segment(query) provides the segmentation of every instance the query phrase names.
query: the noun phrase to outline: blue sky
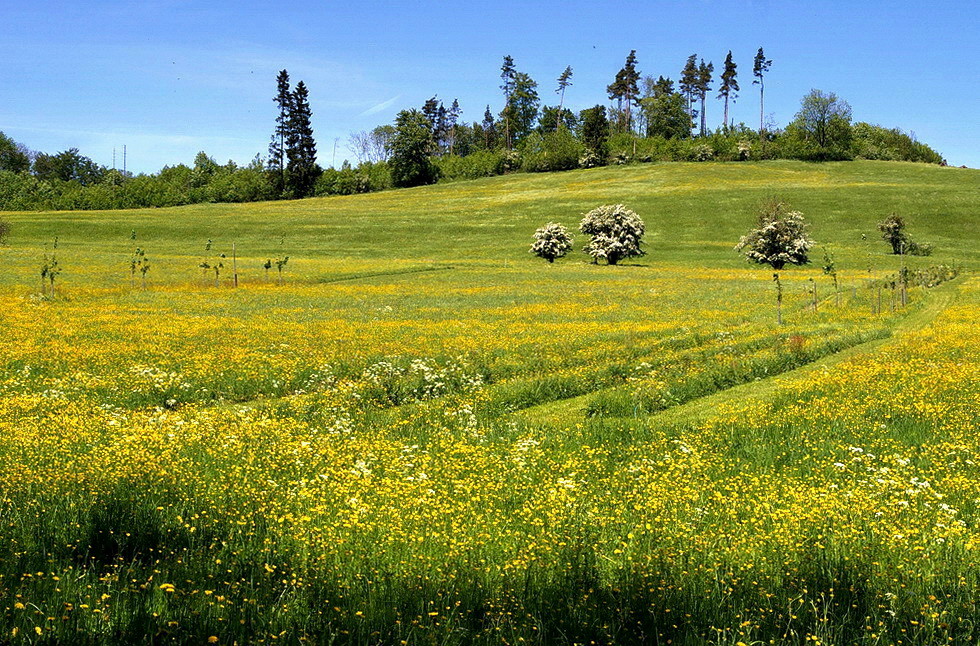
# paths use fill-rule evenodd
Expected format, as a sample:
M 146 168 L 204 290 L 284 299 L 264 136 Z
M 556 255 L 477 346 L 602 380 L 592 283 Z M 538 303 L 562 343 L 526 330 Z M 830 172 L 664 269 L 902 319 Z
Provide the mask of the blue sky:
M 499 68 L 505 53 L 538 82 L 542 100 L 555 105 L 555 80 L 567 64 L 575 70 L 565 104 L 576 110 L 606 101 L 605 90 L 631 49 L 636 49 L 641 74 L 677 78 L 687 56 L 694 52 L 720 67 L 729 48 L 739 66 L 741 95 L 732 109 L 735 120 L 757 125 L 759 87 L 751 85 L 752 58 L 760 45 L 774 62 L 766 82 L 766 113 L 782 126 L 793 118 L 801 97 L 812 88 L 835 92 L 852 105 L 854 119 L 910 130 L 956 165 L 980 166 L 980 2 L 741 1 L 611 2 L 590 1 L 461 3 L 416 1 L 287 3 L 239 1 L 16 2 L 0 1 L 4 37 L 0 43 L 0 130 L 32 149 L 53 153 L 73 146 L 102 164 L 111 165 L 115 147 L 118 167 L 126 144 L 129 171 L 154 172 L 166 164 L 191 163 L 197 151 L 243 163 L 266 152 L 275 116 L 275 75 L 283 67 L 309 87 L 320 163 L 326 166 L 352 156 L 345 145 L 350 133 L 391 122 L 400 109 L 419 106 L 433 94 L 448 103 L 458 97 L 465 120 L 480 120 L 487 103 L 497 112 L 501 107 Z M 716 100 L 708 106 L 708 124 L 719 125 L 723 106 Z

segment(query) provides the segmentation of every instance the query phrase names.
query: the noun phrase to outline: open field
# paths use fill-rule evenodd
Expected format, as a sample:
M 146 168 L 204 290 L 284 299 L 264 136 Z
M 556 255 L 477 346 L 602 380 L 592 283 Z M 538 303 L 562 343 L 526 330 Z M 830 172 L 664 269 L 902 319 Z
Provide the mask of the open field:
M 667 164 L 515 176 L 346 198 L 121 212 L 13 214 L 0 287 L 0 640 L 46 643 L 361 643 L 372 644 L 663 643 L 974 643 L 980 639 L 980 475 L 978 333 L 980 172 L 895 163 L 773 164 Z M 580 251 L 551 265 L 526 253 L 534 228 L 550 220 L 574 227 L 585 210 L 612 201 L 626 203 L 646 220 L 648 256 L 614 267 L 589 265 Z M 811 267 L 784 270 L 786 325 L 776 326 L 771 271 L 746 264 L 731 248 L 752 222 L 759 201 L 776 194 L 806 215 L 818 244 Z M 906 259 L 912 269 L 944 264 L 961 267 L 960 277 L 934 288 L 912 287 L 904 309 L 890 290 L 869 287 L 900 269 L 874 225 L 892 210 L 908 218 L 913 237 L 936 245 L 934 256 Z M 55 253 L 62 268 L 55 298 L 41 298 L 38 270 L 45 254 Z M 819 266 L 825 245 L 841 270 L 840 303 Z M 144 247 L 151 264 L 146 288 L 129 273 L 134 246 Z M 266 259 L 289 255 L 282 286 L 261 267 Z M 211 239 L 210 265 L 224 251 L 220 276 L 199 268 Z M 240 287 L 231 287 L 231 244 L 235 243 Z M 821 298 L 816 312 L 809 307 L 811 278 Z

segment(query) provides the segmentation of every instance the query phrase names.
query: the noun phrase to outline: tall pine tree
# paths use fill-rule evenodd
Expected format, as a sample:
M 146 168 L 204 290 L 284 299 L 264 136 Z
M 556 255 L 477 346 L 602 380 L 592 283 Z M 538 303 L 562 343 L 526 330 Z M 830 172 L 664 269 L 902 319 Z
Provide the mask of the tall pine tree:
M 734 102 L 738 95 L 737 92 L 740 90 L 737 79 L 737 67 L 732 58 L 732 52 L 729 50 L 724 63 L 724 69 L 721 75 L 722 81 L 717 98 L 724 98 L 724 119 L 723 126 L 727 132 L 730 126 L 729 119 L 729 98 Z
M 572 85 L 571 78 L 573 74 L 571 66 L 567 66 L 563 72 L 558 78 L 558 87 L 555 92 L 560 94 L 560 101 L 557 114 L 558 114 L 558 118 L 556 120 L 556 131 L 561 128 L 562 123 L 561 114 L 562 114 L 564 95 L 565 91 L 568 86 Z
M 760 84 L 760 138 L 762 138 L 764 133 L 764 76 L 768 71 L 772 63 L 772 60 L 767 60 L 762 47 L 760 47 L 755 57 L 754 62 L 753 73 L 756 78 L 752 84 Z
M 706 97 L 711 88 L 710 84 L 712 80 L 713 64 L 710 62 L 706 64 L 702 59 L 698 68 L 697 91 L 701 106 L 700 113 L 700 136 L 706 136 Z
M 692 54 L 688 58 L 680 76 L 679 85 L 680 93 L 686 98 L 687 112 L 690 118 L 691 124 L 689 129 L 693 129 L 697 113 L 694 107 L 694 100 L 697 93 L 700 81 L 699 69 L 697 65 L 697 54 Z
M 277 79 L 277 93 L 274 99 L 278 107 L 278 114 L 276 118 L 276 126 L 269 147 L 269 158 L 267 167 L 270 171 L 275 193 L 281 196 L 285 188 L 286 180 L 286 152 L 289 124 L 289 117 L 293 110 L 293 95 L 290 89 L 290 83 L 288 71 L 284 69 L 279 72 Z
M 458 119 L 462 112 L 457 99 L 454 100 L 446 115 L 447 122 L 449 129 L 449 153 L 451 156 L 454 152 L 456 140 L 456 130 Z
M 625 130 L 629 132 L 632 128 L 631 109 L 633 104 L 638 103 L 639 97 L 639 92 L 637 84 L 640 76 L 636 69 L 636 50 L 631 50 L 622 69 L 618 72 L 613 83 L 607 86 L 608 97 L 617 101 L 618 111 L 623 115 Z
M 515 72 L 513 79 L 513 88 L 508 106 L 505 111 L 505 115 L 509 116 L 511 144 L 518 143 L 531 133 L 537 120 L 539 103 L 539 97 L 536 90 L 537 84 L 528 74 L 521 72 Z
M 288 160 L 287 165 L 286 187 L 288 193 L 297 198 L 306 197 L 312 194 L 314 184 L 320 171 L 316 163 L 316 147 L 311 122 L 312 114 L 308 99 L 308 90 L 304 82 L 300 81 L 292 95 L 292 106 L 287 122 L 288 126 L 286 156 Z
M 511 113 L 512 109 L 511 100 L 513 94 L 515 90 L 515 83 L 516 67 L 511 56 L 505 55 L 501 69 L 502 84 L 500 87 L 504 94 L 505 104 L 502 114 L 504 123 L 504 144 L 506 149 L 510 150 L 512 145 L 511 126 Z

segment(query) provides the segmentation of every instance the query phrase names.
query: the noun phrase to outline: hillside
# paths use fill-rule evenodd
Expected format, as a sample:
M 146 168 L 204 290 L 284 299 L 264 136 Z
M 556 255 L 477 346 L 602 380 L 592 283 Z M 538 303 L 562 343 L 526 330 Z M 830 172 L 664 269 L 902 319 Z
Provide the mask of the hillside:
M 129 254 L 129 233 L 136 228 L 140 241 L 152 255 L 199 257 L 208 238 L 224 249 L 236 241 L 243 255 L 263 258 L 282 249 L 293 257 L 299 271 L 313 279 L 330 263 L 347 259 L 379 262 L 432 260 L 444 262 L 527 261 L 526 245 L 535 227 L 552 219 L 575 227 L 582 213 L 598 204 L 623 202 L 638 212 L 647 222 L 649 255 L 642 264 L 655 264 L 658 260 L 703 266 L 743 267 L 742 262 L 729 248 L 753 221 L 756 208 L 766 196 L 777 195 L 808 216 L 818 243 L 833 245 L 855 263 L 867 253 L 859 238 L 862 232 L 874 237 L 874 224 L 892 211 L 907 216 L 921 239 L 934 241 L 940 262 L 980 260 L 970 234 L 977 234 L 978 171 L 893 162 L 844 162 L 838 163 L 769 162 L 763 163 L 666 163 L 542 174 L 522 174 L 365 195 L 237 205 L 200 205 L 161 210 L 6 214 L 16 227 L 9 253 L 23 258 L 57 235 L 71 251 Z M 193 273 L 191 268 L 160 261 L 167 277 Z M 872 251 L 882 251 L 875 239 Z
M 0 635 L 26 635 L 55 643 L 598 643 L 972 643 L 977 640 L 978 438 L 976 327 L 980 171 L 877 162 L 827 163 L 651 164 L 505 177 L 342 198 L 136 211 L 10 213 L 10 246 L 0 248 L 0 465 L 0 595 L 11 601 L 0 616 Z M 580 250 L 551 265 L 527 253 L 535 227 L 553 220 L 575 229 L 582 213 L 601 203 L 628 204 L 647 221 L 646 255 L 618 266 L 592 265 Z M 731 249 L 772 194 L 806 214 L 817 242 L 812 265 L 782 271 L 784 325 L 776 325 L 772 271 L 746 262 Z M 879 237 L 874 225 L 892 211 L 905 216 L 914 239 L 935 244 L 934 255 L 903 260 L 929 276 L 911 283 L 904 307 L 896 277 L 903 263 Z M 39 269 L 59 261 L 54 296 L 42 296 Z M 825 247 L 839 269 L 839 293 L 820 267 Z M 150 261 L 145 283 L 131 269 L 137 245 Z M 288 256 L 281 277 L 264 263 Z

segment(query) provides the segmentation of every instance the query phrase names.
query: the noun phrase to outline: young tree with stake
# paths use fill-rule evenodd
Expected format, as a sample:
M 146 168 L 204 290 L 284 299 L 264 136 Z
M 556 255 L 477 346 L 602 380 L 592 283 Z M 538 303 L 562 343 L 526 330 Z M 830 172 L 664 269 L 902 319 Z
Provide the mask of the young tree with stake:
M 835 293 L 835 306 L 840 307 L 840 291 L 837 271 L 835 261 L 830 252 L 825 249 L 824 252 L 824 263 L 822 269 L 824 274 L 831 276 L 833 282 Z
M 769 265 L 774 270 L 773 278 L 777 286 L 777 323 L 782 324 L 781 308 L 782 298 L 782 289 L 779 272 L 787 264 L 803 265 L 809 263 L 808 253 L 814 244 L 808 233 L 808 225 L 802 213 L 795 211 L 790 211 L 788 205 L 776 199 L 771 199 L 764 204 L 760 210 L 756 227 L 743 236 L 735 247 L 736 251 L 743 253 L 750 262 Z

